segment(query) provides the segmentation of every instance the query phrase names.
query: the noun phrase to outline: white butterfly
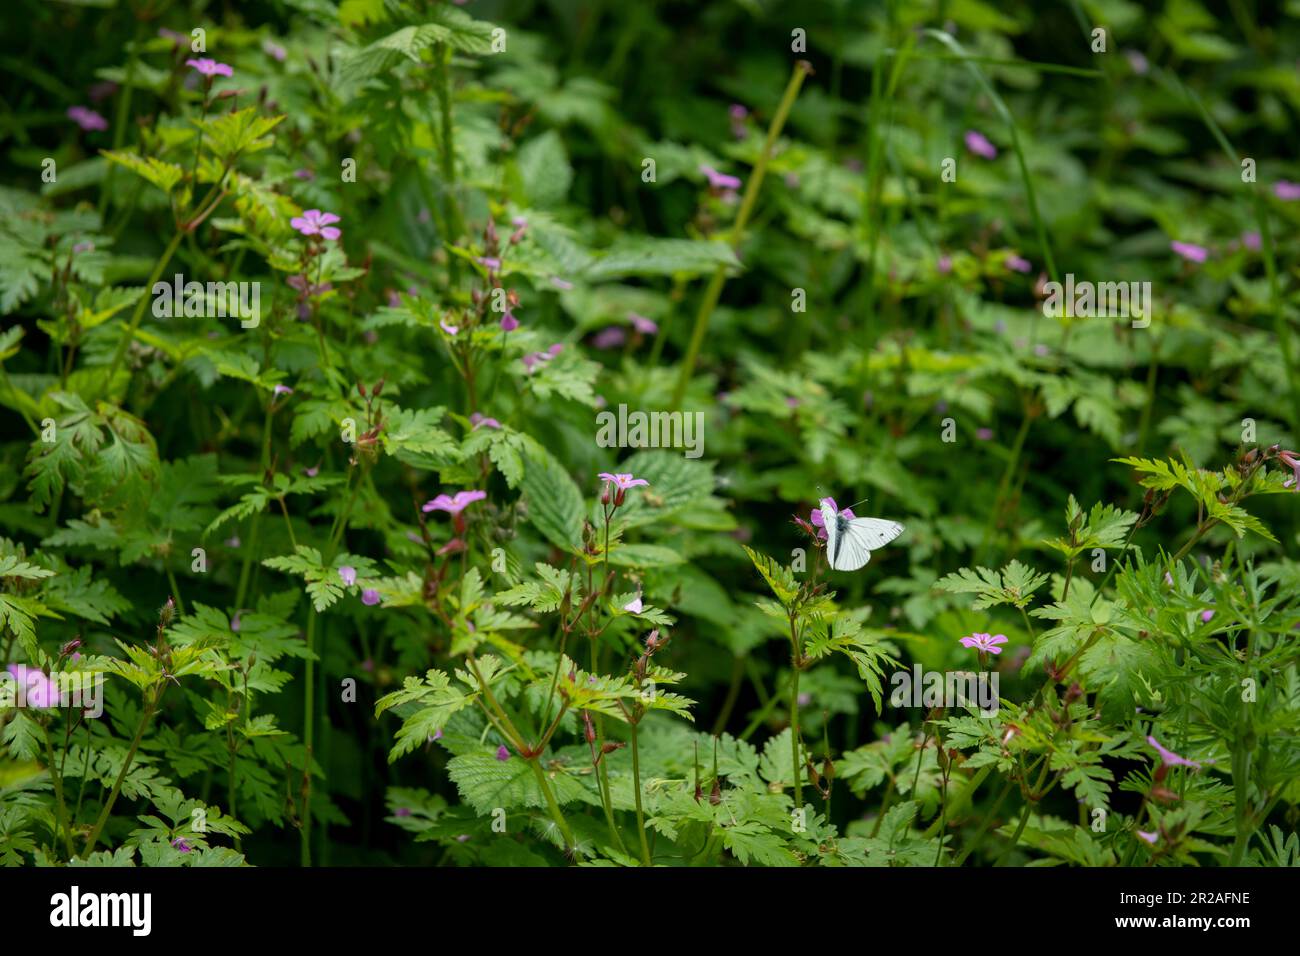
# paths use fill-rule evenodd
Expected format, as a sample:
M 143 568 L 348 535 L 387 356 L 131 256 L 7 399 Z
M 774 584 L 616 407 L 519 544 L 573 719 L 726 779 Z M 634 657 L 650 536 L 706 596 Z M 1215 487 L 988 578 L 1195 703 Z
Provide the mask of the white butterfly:
M 821 500 L 820 509 L 827 538 L 827 557 L 832 569 L 842 571 L 852 571 L 860 569 L 869 562 L 872 551 L 880 548 L 897 538 L 905 528 L 896 522 L 875 518 L 847 518 L 844 512 L 836 512 L 830 498 Z

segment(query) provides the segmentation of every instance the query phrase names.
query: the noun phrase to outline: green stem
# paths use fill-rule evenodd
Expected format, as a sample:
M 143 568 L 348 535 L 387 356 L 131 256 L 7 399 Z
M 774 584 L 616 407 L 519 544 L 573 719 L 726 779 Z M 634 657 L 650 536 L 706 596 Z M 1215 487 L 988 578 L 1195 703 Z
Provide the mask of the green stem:
M 787 88 L 770 125 L 762 151 L 747 186 L 731 232 L 731 245 L 737 249 L 743 240 L 745 229 L 760 189 L 777 140 L 808 71 L 807 66 L 801 61 L 795 65 Z M 727 267 L 723 265 L 718 267 L 710 281 L 698 310 L 688 348 L 671 403 L 672 407 L 680 407 L 691 379 L 712 311 L 716 306 L 727 277 Z
M 68 821 L 64 795 L 63 776 L 55 761 L 52 740 L 48 724 L 43 725 L 47 758 L 55 793 L 56 807 L 56 815 L 59 829 L 63 831 L 69 861 L 75 853 L 71 828 Z
M 642 801 L 642 791 L 639 766 L 638 732 L 636 723 L 631 723 L 630 728 L 636 814 L 643 865 L 648 866 L 653 866 L 647 840 Z
M 96 390 L 96 396 L 101 395 L 109 389 L 117 371 L 125 357 L 126 352 L 137 331 L 146 306 L 152 300 L 148 294 L 139 299 L 126 333 L 121 338 L 104 380 Z M 153 272 L 145 285 L 145 289 L 152 289 L 186 234 L 184 230 L 178 229 L 156 263 Z
M 1249 777 L 1254 739 L 1247 704 L 1244 700 L 1239 702 L 1237 729 L 1232 758 L 1232 773 L 1234 792 L 1236 834 L 1228 865 L 1234 867 L 1241 866 L 1252 831 L 1249 809 Z M 1252 628 L 1248 633 L 1243 673 L 1248 675 L 1254 651 L 1255 632 Z
M 527 761 L 531 768 L 543 794 L 552 817 L 562 835 L 567 850 L 571 852 L 575 848 L 576 844 L 571 831 L 537 758 L 532 758 Z
M 147 703 L 125 759 L 83 851 L 83 856 L 87 856 L 94 850 L 102 831 L 108 820 L 125 778 L 131 766 L 147 726 L 156 711 L 165 690 L 165 686 L 154 692 L 153 699 Z
M 315 674 L 315 635 L 318 615 L 313 606 L 309 611 L 306 635 L 306 645 L 303 722 L 304 726 L 304 748 L 302 825 L 300 831 L 300 866 L 311 867 L 310 839 L 312 823 L 311 800 L 311 770 L 314 735 Z
M 800 671 L 797 662 L 794 662 L 790 699 L 793 775 L 794 777 L 795 805 L 797 809 L 803 807 L 802 794 L 802 772 L 800 760 L 800 742 L 798 700 L 798 690 Z

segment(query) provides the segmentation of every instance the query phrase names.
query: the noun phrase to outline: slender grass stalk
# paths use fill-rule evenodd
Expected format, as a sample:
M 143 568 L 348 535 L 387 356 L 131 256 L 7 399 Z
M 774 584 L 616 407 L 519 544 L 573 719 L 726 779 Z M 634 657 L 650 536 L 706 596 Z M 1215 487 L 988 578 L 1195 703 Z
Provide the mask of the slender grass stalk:
M 805 62 L 801 61 L 795 64 L 784 94 L 770 124 L 761 154 L 749 180 L 730 235 L 730 245 L 738 249 L 743 240 L 746 227 L 764 179 L 776 143 L 809 69 Z M 673 407 L 680 407 L 691 379 L 708 324 L 727 279 L 727 267 L 721 264 L 715 271 L 700 303 L 691 337 L 671 403 Z

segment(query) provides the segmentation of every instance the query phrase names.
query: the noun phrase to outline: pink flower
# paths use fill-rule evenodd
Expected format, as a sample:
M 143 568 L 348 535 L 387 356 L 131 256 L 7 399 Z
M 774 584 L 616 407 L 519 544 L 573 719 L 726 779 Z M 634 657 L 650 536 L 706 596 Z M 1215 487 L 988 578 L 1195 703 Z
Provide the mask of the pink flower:
M 998 154 L 997 148 L 982 134 L 974 130 L 970 130 L 965 133 L 964 141 L 967 149 L 973 154 L 989 160 L 995 159 Z
M 1254 251 L 1258 251 L 1261 247 L 1261 237 L 1259 232 L 1253 231 L 1249 231 L 1242 234 L 1240 238 L 1243 245 L 1248 249 Z
M 1135 74 L 1144 75 L 1148 72 L 1149 67 L 1149 63 L 1146 57 L 1140 52 L 1136 50 L 1127 50 L 1126 55 L 1131 68 Z
M 464 490 L 456 493 L 454 497 L 444 493 L 425 503 L 422 507 L 422 512 L 443 511 L 453 515 L 458 514 L 473 502 L 486 498 L 486 492 L 481 490 Z
M 827 536 L 824 525 L 824 520 L 820 508 L 812 510 L 810 517 L 811 524 L 818 529 L 818 539 L 825 540 Z M 852 520 L 856 517 L 851 508 L 840 511 L 834 499 L 828 497 L 822 499 L 818 504 L 827 505 L 837 514 L 843 514 L 847 519 Z
M 606 473 L 602 472 L 597 476 L 608 483 L 612 483 L 618 490 L 625 491 L 637 486 L 648 486 L 649 482 L 645 479 L 640 478 L 636 478 L 630 473 Z
M 562 343 L 556 343 L 549 347 L 546 354 L 552 358 L 558 356 L 563 351 L 564 347 Z
M 500 321 L 500 328 L 505 332 L 511 332 L 518 328 L 520 324 L 516 317 L 510 312 L 506 312 Z
M 936 265 L 937 271 L 941 274 L 946 275 L 950 273 L 952 268 L 952 261 L 950 255 L 944 254 L 938 258 Z
M 459 330 L 458 326 L 449 324 L 444 320 L 440 319 L 439 324 L 443 331 L 445 332 L 450 336 L 455 337 Z
M 192 846 L 183 838 L 177 838 L 171 842 L 171 846 L 182 853 L 188 853 L 192 851 Z
M 284 395 L 293 394 L 294 390 L 290 387 L 282 384 L 276 384 L 273 388 L 273 395 Z
M 625 344 L 627 338 L 625 330 L 619 326 L 608 326 L 592 337 L 591 344 L 595 349 L 606 350 L 617 348 Z
M 504 762 L 510 758 L 510 753 L 508 749 L 505 745 L 500 745 L 496 753 L 496 760 Z
M 53 707 L 59 704 L 60 700 L 56 684 L 39 670 L 19 664 L 10 664 L 6 669 L 12 675 L 22 691 L 27 706 L 39 708 Z
M 712 190 L 729 191 L 737 190 L 743 185 L 739 178 L 719 172 L 711 166 L 701 164 L 698 169 L 707 179 Z
M 747 135 L 745 120 L 748 115 L 748 110 L 742 104 L 732 104 L 729 108 L 729 115 L 731 123 L 731 130 L 734 137 L 738 139 L 744 139 Z
M 1154 832 L 1150 832 L 1138 830 L 1137 835 L 1142 839 L 1150 844 L 1155 844 L 1158 838 L 1158 834 Z
M 550 280 L 552 285 L 558 290 L 565 291 L 573 289 L 573 284 L 557 276 L 552 276 Z
M 636 332 L 646 335 L 655 335 L 658 331 L 658 326 L 654 321 L 646 317 L 636 313 L 629 313 L 628 317 Z
M 1281 180 L 1274 184 L 1274 194 L 1280 199 L 1284 201 L 1295 201 L 1300 200 L 1300 183 L 1296 183 L 1284 180 Z
M 1205 262 L 1209 254 L 1209 250 L 1202 246 L 1175 240 L 1170 243 L 1171 250 L 1188 261 L 1199 263 Z
M 634 614 L 641 614 L 643 610 L 643 603 L 641 598 L 638 594 L 638 596 L 623 606 L 623 610 L 629 611 Z
M 379 604 L 381 600 L 379 592 L 374 588 L 364 589 L 362 595 L 362 603 L 368 606 L 373 606 Z
M 501 261 L 499 258 L 491 257 L 480 257 L 475 261 L 492 271 L 498 271 L 501 267 Z
M 186 64 L 205 77 L 212 78 L 219 75 L 230 77 L 234 74 L 230 65 L 218 62 L 210 58 L 186 59 Z
M 356 581 L 356 569 L 351 566 L 341 566 L 338 570 L 339 576 L 345 585 L 350 587 L 354 585 Z
M 494 429 L 500 429 L 501 425 L 499 421 L 494 418 L 485 416 L 475 411 L 470 417 L 470 421 L 472 425 L 472 430 L 476 430 L 480 427 L 486 427 Z
M 66 115 L 77 123 L 84 131 L 102 131 L 108 129 L 108 122 L 102 115 L 84 106 L 77 105 L 69 108 Z
M 287 277 L 286 283 L 299 292 L 305 295 L 317 296 L 332 289 L 332 284 L 327 282 L 318 284 L 310 283 L 304 275 L 296 274 Z
M 1208 609 L 1201 613 L 1200 618 L 1203 623 L 1207 623 L 1211 621 L 1215 614 L 1214 610 Z
M 1008 643 L 1008 638 L 1004 635 L 991 635 L 987 633 L 975 633 L 969 636 L 960 638 L 960 643 L 969 648 L 973 648 L 979 651 L 997 654 L 1001 653 L 1002 649 L 999 645 Z
M 994 434 L 992 430 L 986 427 L 977 429 L 976 435 L 978 440 L 984 441 L 988 441 L 992 439 Z
M 1288 451 L 1283 451 L 1279 453 L 1279 458 L 1286 466 L 1291 468 L 1293 472 L 1293 476 L 1285 481 L 1283 487 L 1300 489 L 1300 457 L 1296 457 L 1296 453 Z
M 304 236 L 320 235 L 327 240 L 337 240 L 341 235 L 341 231 L 331 225 L 340 221 L 340 217 L 331 213 L 324 213 L 318 209 L 306 210 L 303 216 L 291 218 L 290 225 Z
M 1013 254 L 1004 261 L 1008 269 L 1022 273 L 1029 273 L 1032 269 L 1030 262 L 1017 254 Z
M 283 62 L 286 57 L 286 51 L 284 47 L 279 45 L 269 39 L 265 39 L 262 44 L 262 50 L 268 55 L 279 62 Z
M 1163 764 L 1167 766 L 1185 766 L 1200 770 L 1201 764 L 1197 762 L 1189 760 L 1165 748 L 1152 736 L 1148 736 L 1147 741 L 1160 755 Z

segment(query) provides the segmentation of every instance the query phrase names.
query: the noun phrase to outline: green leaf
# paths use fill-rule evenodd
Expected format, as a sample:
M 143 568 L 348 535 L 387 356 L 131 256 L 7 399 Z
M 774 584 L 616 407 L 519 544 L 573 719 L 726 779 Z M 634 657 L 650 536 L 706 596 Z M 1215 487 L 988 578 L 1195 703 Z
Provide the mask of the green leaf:
M 166 193 L 170 193 L 184 176 L 184 170 L 177 165 L 163 161 L 155 157 L 143 157 L 137 154 L 119 150 L 101 150 L 102 154 L 110 161 L 125 167 Z
M 585 511 L 583 496 L 564 468 L 549 451 L 535 441 L 528 439 L 525 446 L 524 473 L 521 485 L 527 505 L 529 520 L 551 543 L 564 550 L 577 553 L 582 547 L 582 528 Z

